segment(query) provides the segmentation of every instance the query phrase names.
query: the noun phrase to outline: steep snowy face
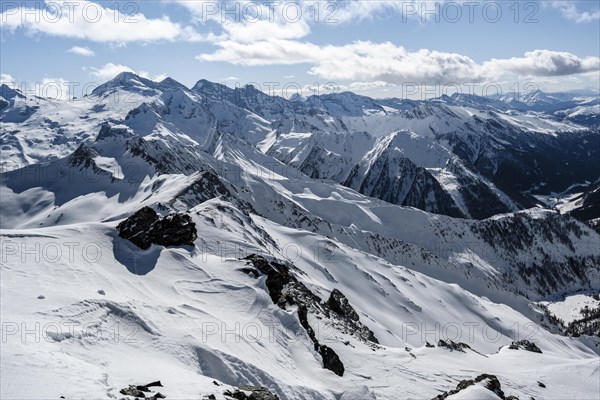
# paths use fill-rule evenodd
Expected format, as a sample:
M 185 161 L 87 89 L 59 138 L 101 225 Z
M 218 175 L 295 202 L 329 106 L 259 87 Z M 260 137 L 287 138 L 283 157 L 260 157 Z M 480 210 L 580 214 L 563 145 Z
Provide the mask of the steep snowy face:
M 211 82 L 204 80 L 199 80 L 191 90 L 216 102 L 228 102 L 242 109 L 248 110 L 269 120 L 273 120 L 293 113 L 294 107 L 293 103 L 281 97 L 275 96 L 271 96 L 257 89 L 252 85 L 247 85 L 243 87 L 230 88 L 224 85 Z
M 547 114 L 517 107 L 500 99 L 455 94 L 430 101 L 376 100 L 348 93 L 314 96 L 293 101 L 265 94 L 250 85 L 242 88 L 232 88 L 202 80 L 189 91 L 176 83 L 150 83 L 127 75 L 125 87 L 142 87 L 165 91 L 168 85 L 171 89 L 152 107 L 171 127 L 158 123 L 155 131 L 165 135 L 178 130 L 210 149 L 221 132 L 230 133 L 287 162 L 299 163 L 288 150 L 278 148 L 291 132 L 295 137 L 332 134 L 351 134 L 350 139 L 341 139 L 347 143 L 355 138 L 357 142 L 345 146 L 352 154 L 345 154 L 344 149 L 332 149 L 330 145 L 315 146 L 309 143 L 298 144 L 304 149 L 302 157 L 308 153 L 306 172 L 312 177 L 343 182 L 356 164 L 357 149 L 362 147 L 362 157 L 373 148 L 356 133 L 367 132 L 374 136 L 384 136 L 407 128 L 421 137 L 446 147 L 451 153 L 449 159 L 456 155 L 470 172 L 466 174 L 481 181 L 460 189 L 470 198 L 469 192 L 486 190 L 485 198 L 492 199 L 492 207 L 486 211 L 479 205 L 474 206 L 478 211 L 465 213 L 480 218 L 500 212 L 531 207 L 536 201 L 518 192 L 562 190 L 574 183 L 575 179 L 594 180 L 593 168 L 597 157 L 598 132 L 569 121 L 594 119 L 597 98 L 569 97 L 583 103 L 580 109 L 563 111 L 572 117 L 561 121 Z M 592 144 L 590 151 L 583 152 L 579 145 L 582 141 Z M 408 157 L 415 164 L 422 166 L 419 153 Z M 152 127 L 151 116 L 135 123 Z M 454 175 L 447 168 L 443 168 L 443 175 Z M 531 171 L 526 176 L 518 171 Z M 114 84 L 119 86 L 122 77 Z
M 352 168 L 362 159 L 367 151 L 373 147 L 377 139 L 373 136 L 366 132 L 356 132 L 345 134 L 330 132 L 300 133 L 292 132 L 285 134 L 280 134 L 267 153 L 281 161 L 300 170 L 307 175 L 315 179 L 328 180 L 339 182 L 345 181 Z
M 596 180 L 595 168 L 600 136 L 596 130 L 542 113 L 529 111 L 528 106 L 518 107 L 498 99 L 456 94 L 429 101 L 408 101 L 396 99 L 374 100 L 346 93 L 295 99 L 293 117 L 287 116 L 271 124 L 277 129 L 277 136 L 267 151 L 281 161 L 297 167 L 313 178 L 345 182 L 360 160 L 374 149 L 374 140 L 363 141 L 363 132 L 375 137 L 383 137 L 408 129 L 411 139 L 398 146 L 412 163 L 427 169 L 458 205 L 463 215 L 478 218 L 485 218 L 499 213 L 536 206 L 536 200 L 524 192 L 540 192 L 566 189 L 578 180 Z M 383 185 L 391 188 L 398 176 L 392 176 Z M 582 142 L 594 144 L 589 151 L 579 147 Z M 384 199 L 389 199 L 383 190 L 372 192 Z M 404 185 L 411 185 L 409 175 Z M 339 142 L 346 144 L 340 149 Z
M 373 148 L 351 171 L 344 184 L 366 195 L 378 198 L 396 204 L 418 208 L 426 211 L 458 217 L 465 217 L 454 201 L 443 189 L 439 183 L 425 168 L 415 165 L 404 153 L 396 141 L 397 134 L 393 134 L 378 141 Z
M 206 96 L 186 89 L 174 88 L 163 92 L 160 97 L 150 103 L 146 103 L 133 110 L 127 115 L 125 123 L 135 131 L 143 135 L 171 137 L 176 140 L 191 141 L 205 149 L 210 149 L 220 134 L 230 134 L 255 145 L 265 140 L 272 130 L 268 121 L 246 109 L 237 106 L 209 91 Z

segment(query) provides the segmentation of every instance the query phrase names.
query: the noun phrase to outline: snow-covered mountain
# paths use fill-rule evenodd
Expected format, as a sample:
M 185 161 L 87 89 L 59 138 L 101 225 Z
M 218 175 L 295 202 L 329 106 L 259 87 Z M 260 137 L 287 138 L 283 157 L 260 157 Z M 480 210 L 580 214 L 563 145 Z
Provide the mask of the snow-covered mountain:
M 571 304 L 569 297 L 597 294 L 600 289 L 600 235 L 588 226 L 589 220 L 545 204 L 539 190 L 588 180 L 596 153 L 597 130 L 540 113 L 497 107 L 495 98 L 480 108 L 458 98 L 426 102 L 369 99 L 349 93 L 290 100 L 269 96 L 251 87 L 233 89 L 201 80 L 190 90 L 171 79 L 155 82 L 123 73 L 85 98 L 64 102 L 28 96 L 3 86 L 1 108 L 3 165 L 0 215 L 3 337 L 1 398 L 134 398 L 138 385 L 160 380 L 167 398 L 259 398 L 260 385 L 281 399 L 307 399 L 492 398 L 593 398 L 600 390 L 597 367 L 600 339 L 593 336 L 570 337 L 554 317 L 552 304 Z M 548 158 L 557 154 L 568 163 L 557 178 Z M 597 196 L 592 189 L 573 208 L 587 210 Z M 531 165 L 538 167 L 514 178 L 508 179 L 512 169 Z M 135 244 L 152 230 L 147 249 Z

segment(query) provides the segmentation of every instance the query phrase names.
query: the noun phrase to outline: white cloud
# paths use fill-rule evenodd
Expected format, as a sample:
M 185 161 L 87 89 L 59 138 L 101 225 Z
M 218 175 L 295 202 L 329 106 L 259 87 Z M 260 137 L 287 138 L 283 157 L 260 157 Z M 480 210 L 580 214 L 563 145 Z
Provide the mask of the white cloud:
M 108 63 L 103 66 L 99 68 L 93 67 L 89 68 L 91 69 L 90 75 L 98 78 L 103 81 L 107 81 L 113 78 L 117 75 L 122 72 L 131 72 L 136 73 L 133 69 L 129 67 L 124 65 L 111 63 Z
M 326 46 L 321 60 L 309 70 L 309 73 L 329 79 L 355 80 L 362 81 L 380 81 L 395 84 L 409 81 L 414 82 L 444 83 L 451 82 L 473 82 L 481 79 L 480 72 L 477 64 L 470 58 L 460 54 L 435 51 L 424 49 L 412 52 L 388 42 L 376 44 L 369 42 L 356 42 L 340 47 Z
M 261 41 L 303 39 L 311 33 L 311 26 L 316 25 L 331 27 L 341 24 L 394 14 L 402 16 L 402 21 L 415 20 L 426 22 L 431 19 L 439 17 L 446 3 L 459 4 L 466 0 L 418 0 L 384 1 L 357 0 L 343 1 L 319 0 L 309 1 L 287 0 L 274 1 L 254 0 L 226 0 L 222 1 L 204 0 L 191 1 L 187 0 L 162 0 L 168 2 L 176 2 L 189 10 L 196 22 L 206 25 L 213 22 L 221 31 L 205 35 L 205 39 L 216 43 L 228 40 L 240 43 L 252 43 Z
M 142 77 L 156 81 L 161 81 L 168 76 L 165 74 L 152 75 L 145 71 L 137 71 L 130 67 L 122 64 L 107 63 L 103 66 L 99 68 L 93 67 L 89 68 L 91 69 L 90 75 L 97 78 L 102 82 L 107 81 L 113 79 L 117 75 L 122 72 L 131 72 L 136 74 Z
M 95 52 L 90 49 L 86 47 L 75 46 L 71 48 L 67 51 L 67 52 L 86 57 L 91 57 L 95 56 Z
M 563 76 L 595 71 L 600 71 L 600 59 L 597 57 L 591 57 L 581 58 L 571 53 L 546 50 L 535 50 L 530 52 L 525 53 L 523 57 L 515 57 L 508 59 L 493 59 L 483 64 L 483 68 L 491 75 L 502 73 L 511 72 L 522 76 L 526 75 L 537 76 Z
M 143 71 L 137 74 L 139 75 L 152 80 L 156 82 L 159 82 L 167 78 L 168 76 L 167 74 L 163 73 L 156 75 L 150 76 L 147 72 Z
M 249 43 L 270 38 L 287 39 L 299 39 L 304 37 L 310 33 L 310 28 L 304 19 L 294 23 L 282 21 L 278 22 L 271 22 L 267 20 L 252 22 L 224 22 L 223 29 L 228 38 L 243 43 Z
M 468 57 L 457 54 L 425 50 L 410 52 L 389 42 L 377 43 L 359 41 L 341 46 L 321 46 L 307 42 L 280 40 L 271 40 L 247 44 L 228 41 L 219 43 L 220 49 L 211 54 L 201 54 L 197 58 L 204 61 L 224 61 L 239 65 L 285 65 L 305 63 L 313 64 L 308 73 L 327 79 L 361 81 L 380 81 L 390 83 L 398 83 L 404 81 L 426 80 L 432 83 L 477 80 L 479 75 L 478 65 Z
M 170 41 L 179 40 L 196 41 L 204 39 L 190 27 L 185 27 L 171 21 L 168 17 L 156 18 L 148 18 L 140 13 L 133 15 L 124 14 L 116 10 L 103 7 L 97 3 L 89 1 L 45 1 L 46 7 L 29 8 L 24 6 L 12 9 L 8 9 L 0 15 L 0 27 L 12 32 L 19 28 L 23 29 L 29 34 L 45 34 L 55 36 L 82 39 L 98 42 L 149 42 L 163 40 Z
M 9 84 L 14 83 L 14 78 L 9 74 L 4 73 L 0 73 L 0 84 Z
M 332 80 L 367 82 L 384 82 L 388 84 L 396 84 L 410 82 L 434 84 L 494 81 L 505 75 L 548 76 L 563 76 L 598 70 L 600 59 L 596 57 L 581 58 L 570 53 L 545 50 L 537 50 L 526 53 L 523 57 L 507 59 L 495 59 L 479 64 L 467 56 L 459 54 L 423 49 L 413 52 L 389 42 L 379 43 L 359 41 L 340 46 L 327 45 L 321 46 L 312 43 L 288 40 L 269 40 L 246 44 L 229 40 L 218 43 L 219 49 L 209 54 L 201 54 L 197 58 L 202 61 L 218 61 L 247 66 L 306 64 L 311 65 L 308 72 L 313 75 Z
M 300 2 L 291 0 L 267 2 L 268 4 L 250 0 L 220 1 L 221 2 L 201 0 L 199 1 L 175 0 L 189 10 L 197 22 L 204 23 L 212 22 L 217 24 L 221 30 L 218 34 L 206 34 L 205 38 L 212 41 L 229 40 L 245 43 L 269 39 L 300 39 L 310 33 L 309 18 L 311 14 L 309 8 L 315 5 L 311 2 Z
M 63 100 L 68 100 L 71 96 L 71 89 L 76 85 L 72 82 L 70 82 L 63 78 L 44 77 L 44 78 L 36 82 L 19 82 L 18 84 L 10 74 L 2 73 L 0 75 L 0 84 L 6 84 L 12 87 L 17 88 L 26 94 L 47 98 Z
M 600 10 L 596 7 L 595 11 L 580 11 L 576 4 L 573 0 L 567 1 L 551 1 L 550 6 L 556 9 L 560 10 L 561 14 L 567 19 L 574 21 L 577 23 L 590 23 L 588 22 L 596 21 L 600 19 Z M 597 6 L 598 2 L 593 2 Z
M 375 81 L 371 82 L 354 82 L 349 85 L 349 89 L 356 91 L 366 91 L 374 89 L 379 89 L 392 86 L 394 86 L 386 82 L 382 81 Z
M 62 78 L 43 78 L 41 82 L 35 84 L 35 92 L 37 96 L 42 97 L 63 100 L 68 100 L 70 96 L 70 87 L 68 81 Z
M 285 40 L 278 40 L 260 41 L 253 43 L 241 43 L 231 40 L 227 40 L 218 43 L 219 49 L 215 52 L 211 54 L 201 54 L 196 58 L 203 61 L 223 61 L 238 65 L 252 66 L 257 65 L 267 65 L 296 64 L 306 62 L 313 62 L 319 59 L 322 53 L 321 48 L 318 46 L 310 43 Z

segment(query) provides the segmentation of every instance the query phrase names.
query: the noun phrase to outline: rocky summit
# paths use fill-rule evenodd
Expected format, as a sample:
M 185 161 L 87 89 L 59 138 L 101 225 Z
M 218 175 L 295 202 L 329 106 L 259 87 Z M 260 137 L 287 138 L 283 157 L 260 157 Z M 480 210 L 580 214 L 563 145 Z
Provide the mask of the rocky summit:
M 130 241 L 142 249 L 147 249 L 153 244 L 165 246 L 180 246 L 185 245 L 192 246 L 197 237 L 196 226 L 188 214 L 171 214 L 161 218 L 151 207 L 144 207 L 136 212 L 117 226 L 119 232 L 119 236 Z

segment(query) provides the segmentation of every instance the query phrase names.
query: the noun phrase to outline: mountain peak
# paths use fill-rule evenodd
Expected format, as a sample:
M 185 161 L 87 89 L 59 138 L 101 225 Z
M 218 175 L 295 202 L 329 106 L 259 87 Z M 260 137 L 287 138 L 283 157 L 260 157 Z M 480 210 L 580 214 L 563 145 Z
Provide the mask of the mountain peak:
M 132 91 L 142 91 L 142 92 L 158 88 L 159 84 L 149 79 L 140 76 L 132 72 L 126 71 L 120 73 L 110 80 L 99 86 L 92 91 L 92 95 L 101 95 L 116 89 L 126 89 Z
M 0 97 L 2 97 L 5 99 L 11 99 L 15 97 L 25 97 L 21 91 L 17 88 L 11 87 L 9 85 L 5 84 L 1 84 L 0 87 Z
M 306 97 L 299 93 L 293 93 L 289 98 L 290 101 L 295 102 L 302 102 L 306 101 Z
M 166 88 L 175 88 L 186 89 L 187 91 L 187 87 L 174 79 L 170 77 L 168 77 L 159 82 L 160 86 Z
M 142 79 L 141 76 L 138 75 L 133 72 L 129 71 L 123 71 L 116 75 L 114 79 L 113 77 L 113 80 L 123 80 L 138 79 Z
M 233 92 L 233 90 L 225 85 L 218 83 L 212 82 L 205 79 L 201 79 L 192 87 L 191 91 L 212 97 L 216 96 L 223 97 L 227 93 Z
M 101 126 L 99 133 L 96 138 L 96 143 L 105 140 L 113 140 L 116 138 L 123 137 L 127 138 L 133 136 L 133 132 L 125 125 L 118 125 L 108 122 L 104 122 Z

